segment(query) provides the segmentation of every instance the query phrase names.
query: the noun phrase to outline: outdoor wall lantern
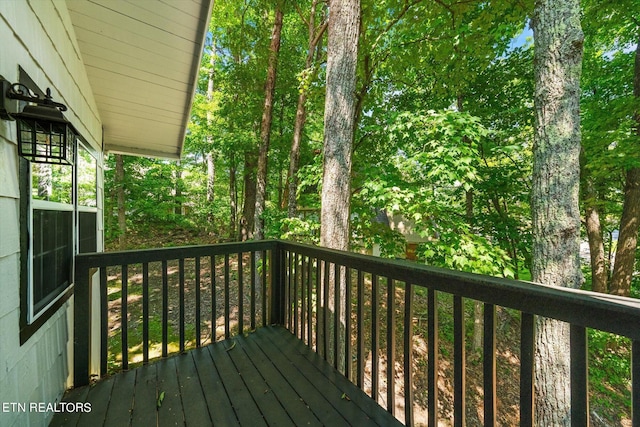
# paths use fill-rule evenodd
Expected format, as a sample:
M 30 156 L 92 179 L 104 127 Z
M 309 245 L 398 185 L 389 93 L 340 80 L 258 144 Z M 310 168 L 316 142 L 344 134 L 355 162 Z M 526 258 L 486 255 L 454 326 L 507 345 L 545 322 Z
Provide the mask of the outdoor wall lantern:
M 15 120 L 17 125 L 17 139 L 19 155 L 32 162 L 54 164 L 73 165 L 77 131 L 63 115 L 62 112 L 67 110 L 66 105 L 53 101 L 49 87 L 43 100 L 39 95 L 29 90 L 25 85 L 18 83 L 12 84 L 2 79 L 2 105 L 0 105 L 0 117 L 6 120 Z M 12 113 L 6 109 L 7 99 L 23 101 L 28 103 L 21 112 Z

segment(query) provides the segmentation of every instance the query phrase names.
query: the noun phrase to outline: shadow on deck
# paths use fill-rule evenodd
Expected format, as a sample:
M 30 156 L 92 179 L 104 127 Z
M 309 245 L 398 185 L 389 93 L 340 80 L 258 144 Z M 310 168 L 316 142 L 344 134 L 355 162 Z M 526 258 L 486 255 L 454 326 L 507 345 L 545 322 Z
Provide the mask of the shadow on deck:
M 371 426 L 375 425 L 390 426 L 402 424 L 283 327 L 262 327 L 247 336 L 240 336 L 203 347 L 148 365 L 112 376 L 93 385 L 74 389 L 65 396 L 64 402 L 86 402 L 91 404 L 91 413 L 57 413 L 50 426 L 128 426 L 173 425 L 200 426 L 215 425 L 230 426 L 293 425 L 297 426 L 344 425 Z

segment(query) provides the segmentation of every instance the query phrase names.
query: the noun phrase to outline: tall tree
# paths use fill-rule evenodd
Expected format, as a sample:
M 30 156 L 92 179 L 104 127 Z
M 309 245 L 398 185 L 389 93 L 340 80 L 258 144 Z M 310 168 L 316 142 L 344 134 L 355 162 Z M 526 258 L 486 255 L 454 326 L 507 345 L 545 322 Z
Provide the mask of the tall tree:
M 360 0 L 331 0 L 329 4 L 328 51 L 326 84 L 324 150 L 324 161 L 321 203 L 321 229 L 320 244 L 326 247 L 343 250 L 347 250 L 349 245 L 349 223 L 351 156 L 355 128 L 354 123 L 356 102 L 355 91 L 360 9 Z
M 580 1 L 536 0 L 532 24 L 534 33 L 535 117 L 533 186 L 532 193 L 533 244 L 532 277 L 534 281 L 549 285 L 578 288 L 582 281 L 579 258 L 580 218 L 578 201 L 579 191 L 580 119 L 580 80 L 583 45 L 583 35 L 580 22 Z M 542 426 L 570 426 L 570 388 L 567 380 L 570 376 L 569 325 L 541 317 L 537 321 L 535 367 L 536 391 L 536 424 Z
M 360 0 L 329 0 L 328 49 L 324 127 L 324 162 L 321 201 L 321 219 L 320 242 L 321 246 L 342 250 L 349 250 L 350 230 L 349 218 L 350 212 L 352 149 L 355 127 L 355 110 L 356 106 L 355 91 L 360 13 Z M 333 286 L 328 293 L 328 301 L 322 301 L 328 306 L 331 313 L 336 313 L 336 290 Z M 345 286 L 340 286 L 339 299 L 343 305 L 346 300 Z M 339 354 L 344 351 L 344 343 L 336 343 L 332 344 L 340 348 Z M 344 369 L 344 357 L 339 357 L 339 368 Z M 336 319 L 336 323 L 344 324 L 344 319 Z M 339 310 L 343 318 L 346 309 Z M 331 330 L 335 322 L 329 322 Z M 330 274 L 325 268 L 324 274 Z M 329 337 L 335 335 L 329 331 Z
M 265 206 L 267 179 L 267 168 L 273 112 L 273 106 L 276 82 L 278 62 L 278 56 L 280 48 L 283 23 L 283 14 L 282 5 L 278 2 L 276 8 L 274 24 L 270 42 L 267 76 L 265 87 L 265 97 L 260 129 L 260 143 L 257 167 L 256 186 L 256 196 L 254 216 L 254 238 L 260 240 L 264 238 L 264 221 L 262 217 Z
M 209 149 L 205 154 L 207 166 L 206 193 L 206 200 L 208 204 L 207 219 L 210 227 L 213 223 L 213 215 L 211 206 L 214 201 L 215 171 L 214 142 L 213 134 L 210 130 L 213 122 L 213 112 L 211 108 L 207 108 L 207 127 L 209 131 L 207 134 L 207 144 Z M 215 52 L 215 42 L 212 37 L 211 48 L 211 53 L 209 61 L 209 65 L 206 97 L 209 104 L 213 102 L 214 88 Z
M 285 191 L 287 202 L 288 217 L 294 217 L 297 210 L 297 195 L 298 173 L 300 158 L 301 141 L 306 120 L 306 105 L 310 90 L 309 86 L 312 79 L 316 76 L 318 68 L 318 63 L 314 64 L 314 57 L 327 27 L 327 23 L 324 19 L 316 26 L 316 9 L 320 0 L 313 0 L 308 18 L 304 18 L 303 12 L 298 9 L 299 16 L 305 21 L 308 31 L 308 46 L 304 69 L 302 74 L 297 105 L 294 132 L 291 145 L 287 187 Z
M 635 265 L 638 233 L 640 228 L 640 166 L 635 165 L 626 171 L 624 191 L 624 202 L 620 225 L 619 235 L 614 266 L 611 281 L 610 292 L 618 295 L 629 296 L 631 281 Z M 634 19 L 636 26 L 636 36 L 638 40 L 635 53 L 633 89 L 633 95 L 636 100 L 640 100 L 640 21 Z M 635 127 L 634 132 L 636 136 L 640 137 L 640 109 L 638 106 L 634 114 Z
M 585 223 L 591 254 L 592 290 L 629 296 L 635 263 L 638 227 L 640 220 L 640 156 L 637 149 L 640 126 L 637 103 L 640 96 L 640 10 L 635 0 L 621 0 L 613 4 L 604 0 L 588 0 L 583 2 L 586 39 L 583 85 L 583 107 L 584 159 L 582 167 L 582 201 L 585 212 Z M 617 227 L 619 231 L 618 241 L 615 249 L 615 263 L 605 247 L 612 247 L 612 238 L 605 238 L 605 228 L 610 232 Z

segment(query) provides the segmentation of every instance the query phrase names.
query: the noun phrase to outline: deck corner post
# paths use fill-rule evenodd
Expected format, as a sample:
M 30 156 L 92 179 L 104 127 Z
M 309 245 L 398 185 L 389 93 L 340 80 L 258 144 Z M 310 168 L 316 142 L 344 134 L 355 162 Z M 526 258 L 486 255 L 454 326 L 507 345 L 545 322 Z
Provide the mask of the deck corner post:
M 73 324 L 74 336 L 74 344 L 73 361 L 74 371 L 73 375 L 74 379 L 74 388 L 89 384 L 89 373 L 91 356 L 90 352 L 91 348 L 90 343 L 91 319 L 91 291 L 89 281 L 89 268 L 82 261 L 81 257 L 76 257 L 75 264 L 74 287 L 74 320 Z
M 271 275 L 271 300 L 270 323 L 272 324 L 283 325 L 285 320 L 284 317 L 284 311 L 285 309 L 283 301 L 284 295 L 284 282 L 283 278 L 284 266 L 283 267 L 284 258 L 280 242 L 276 242 L 272 250 Z

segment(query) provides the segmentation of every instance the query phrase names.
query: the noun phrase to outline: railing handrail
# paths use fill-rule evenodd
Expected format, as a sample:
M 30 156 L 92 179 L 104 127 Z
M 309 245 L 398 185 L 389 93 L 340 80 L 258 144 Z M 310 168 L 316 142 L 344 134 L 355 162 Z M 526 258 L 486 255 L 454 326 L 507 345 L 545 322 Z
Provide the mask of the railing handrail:
M 76 255 L 75 260 L 77 269 L 79 263 L 81 268 L 98 268 L 124 264 L 137 264 L 149 262 L 158 262 L 183 258 L 203 257 L 213 255 L 222 255 L 226 253 L 246 252 L 267 250 L 274 249 L 279 242 L 276 240 L 264 240 L 260 241 L 253 241 L 221 243 L 206 245 L 195 245 L 131 250 L 104 252 L 85 253 Z
M 351 268 L 357 269 L 421 287 L 428 287 L 442 292 L 514 309 L 523 312 L 552 318 L 576 325 L 606 331 L 640 341 L 640 300 L 626 297 L 598 293 L 569 288 L 565 288 L 465 272 L 456 271 L 419 264 L 408 261 L 382 258 L 285 241 L 278 241 L 279 248 Z
M 76 256 L 76 268 L 97 268 L 115 265 L 154 262 L 189 257 L 216 255 L 226 253 L 281 249 L 290 250 L 308 256 L 321 258 L 329 262 L 366 271 L 423 287 L 431 287 L 438 291 L 486 302 L 528 313 L 552 318 L 577 325 L 613 333 L 640 341 L 640 300 L 626 297 L 553 286 L 452 270 L 424 265 L 402 260 L 390 259 L 336 250 L 281 240 L 264 240 L 204 245 L 173 247 L 81 254 Z

